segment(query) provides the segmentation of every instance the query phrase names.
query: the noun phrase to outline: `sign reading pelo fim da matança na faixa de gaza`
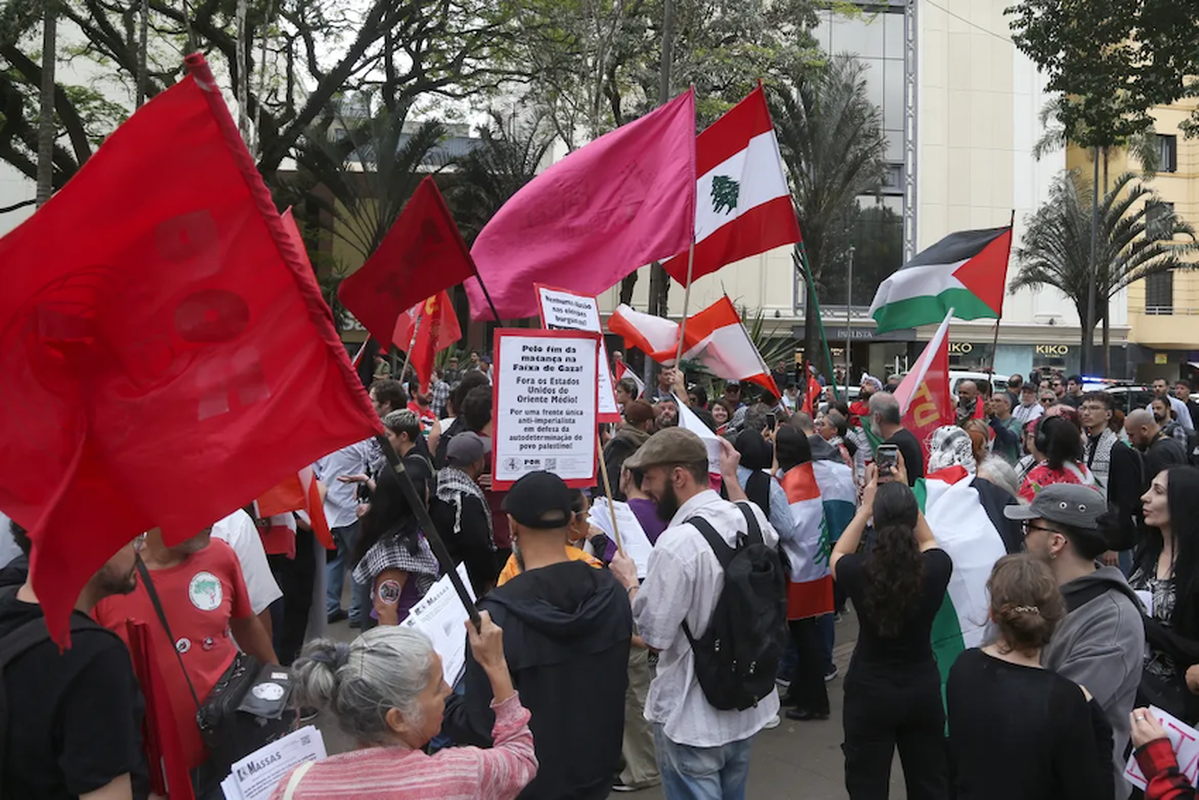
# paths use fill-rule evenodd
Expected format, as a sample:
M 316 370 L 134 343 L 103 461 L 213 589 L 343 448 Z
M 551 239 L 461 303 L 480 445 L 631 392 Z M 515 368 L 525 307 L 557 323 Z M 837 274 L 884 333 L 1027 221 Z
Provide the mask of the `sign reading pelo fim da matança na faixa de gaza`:
M 597 374 L 600 334 L 586 331 L 545 331 L 522 329 L 497 329 L 494 360 L 496 371 L 493 416 L 493 486 L 502 491 L 526 473 L 543 470 L 555 473 L 571 486 L 583 488 L 595 485 L 597 433 Z

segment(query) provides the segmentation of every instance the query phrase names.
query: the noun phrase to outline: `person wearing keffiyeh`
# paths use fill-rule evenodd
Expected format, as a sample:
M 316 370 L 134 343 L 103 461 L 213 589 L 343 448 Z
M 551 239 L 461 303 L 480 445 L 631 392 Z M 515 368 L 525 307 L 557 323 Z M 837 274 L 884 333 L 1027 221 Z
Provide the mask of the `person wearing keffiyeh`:
M 477 481 L 485 470 L 491 447 L 490 439 L 469 431 L 457 434 L 449 443 L 445 467 L 438 472 L 436 492 L 430 503 L 430 514 L 455 563 L 465 563 L 476 596 L 481 596 L 495 584 L 498 568 L 490 508 Z

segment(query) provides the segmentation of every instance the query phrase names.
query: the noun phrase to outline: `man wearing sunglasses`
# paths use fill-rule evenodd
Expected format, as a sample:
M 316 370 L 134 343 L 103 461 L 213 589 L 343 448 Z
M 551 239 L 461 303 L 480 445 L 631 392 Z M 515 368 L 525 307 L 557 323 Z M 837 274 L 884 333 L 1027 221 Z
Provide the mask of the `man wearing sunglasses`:
M 1125 750 L 1129 736 L 1129 721 L 1141 675 L 1144 639 L 1140 602 L 1117 567 L 1098 565 L 1097 558 L 1112 547 L 1109 541 L 1115 523 L 1102 494 L 1093 488 L 1074 484 L 1054 484 L 1041 489 L 1030 506 L 1007 506 L 1004 511 L 1006 517 L 1024 522 L 1025 550 L 1048 563 L 1065 598 L 1068 615 L 1058 625 L 1048 646 L 1042 652 L 1042 665 L 1085 687 L 1100 705 L 1113 729 L 1113 752 L 1116 786 L 1121 786 Z

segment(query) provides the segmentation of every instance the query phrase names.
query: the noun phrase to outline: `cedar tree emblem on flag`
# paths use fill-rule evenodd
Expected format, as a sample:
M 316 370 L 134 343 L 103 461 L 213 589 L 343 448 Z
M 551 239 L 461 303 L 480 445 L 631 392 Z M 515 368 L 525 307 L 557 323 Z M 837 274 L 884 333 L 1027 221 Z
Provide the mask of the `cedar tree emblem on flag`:
M 711 193 L 713 204 L 713 208 L 716 213 L 722 213 L 735 212 L 737 207 L 740 185 L 729 176 L 714 176 Z

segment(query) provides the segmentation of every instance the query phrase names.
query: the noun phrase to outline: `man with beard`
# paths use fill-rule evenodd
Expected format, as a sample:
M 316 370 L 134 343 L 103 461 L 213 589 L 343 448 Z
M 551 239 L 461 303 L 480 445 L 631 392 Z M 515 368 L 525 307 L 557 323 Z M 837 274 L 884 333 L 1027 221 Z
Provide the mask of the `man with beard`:
M 1066 604 L 1067 616 L 1059 623 L 1041 657 L 1042 665 L 1085 687 L 1103 711 L 1112 728 L 1115 786 L 1127 788 L 1122 775 L 1129 732 L 1129 720 L 1141 678 L 1145 636 L 1139 602 L 1118 567 L 1110 566 L 1097 567 L 1096 559 L 1112 547 L 1107 530 L 1107 503 L 1090 487 L 1073 484 L 1053 484 L 1042 489 L 1029 506 L 1009 505 L 1004 511 L 1006 517 L 1023 521 L 1026 550 L 1048 564 L 1060 588 Z
M 725 500 L 709 487 L 707 450 L 702 440 L 690 430 L 674 428 L 656 432 L 625 464 L 628 469 L 642 471 L 642 490 L 656 503 L 659 516 L 670 523 L 655 543 L 644 584 L 639 584 L 635 566 L 627 556 L 617 555 L 611 569 L 628 589 L 637 626 L 647 646 L 661 653 L 657 674 L 650 687 L 645 716 L 653 724 L 657 758 L 666 798 L 745 797 L 752 737 L 774 720 L 780 705 L 775 690 L 745 710 L 718 710 L 708 701 L 695 676 L 695 655 L 683 627 L 701 637 L 710 623 L 724 583 L 724 571 L 712 547 L 690 519 L 702 518 L 732 547 L 748 530 L 748 519 L 734 501 L 746 499 L 736 477 L 736 455 L 723 439 L 721 466 L 730 500 Z M 764 543 L 772 548 L 778 545 L 778 535 L 758 507 L 746 504 L 754 515 Z
M 174 546 L 167 546 L 158 527 L 147 533 L 142 556 L 175 641 L 170 640 L 142 581 L 131 594 L 106 598 L 95 607 L 95 619 L 125 639 L 128 619 L 144 622 L 150 632 L 151 652 L 166 685 L 170 706 L 197 797 L 219 797 L 219 783 L 227 774 L 214 774 L 196 722 L 196 703 L 204 704 L 215 685 L 235 659 L 239 648 L 262 663 L 278 663 L 268 634 L 253 610 L 236 553 L 223 541 L 211 538 L 210 527 Z M 196 692 L 194 699 L 187 678 Z
M 72 798 L 119 800 L 149 796 L 148 772 L 142 748 L 141 727 L 145 706 L 127 650 L 119 638 L 93 621 L 89 615 L 98 602 L 107 596 L 129 594 L 136 586 L 134 547 L 132 541 L 110 558 L 83 588 L 71 616 L 71 647 L 63 652 L 50 640 L 39 601 L 28 578 L 22 586 L 0 589 L 0 657 L 4 658 L 3 689 L 7 703 L 3 776 L 4 796 L 53 800 Z M 32 545 L 25 530 L 13 522 L 12 533 L 23 554 L 28 558 Z
M 1174 413 L 1178 423 L 1185 431 L 1194 431 L 1195 427 L 1186 403 L 1170 394 L 1168 381 L 1163 378 L 1158 378 L 1153 381 L 1154 398 L 1163 398 Z
M 1150 408 L 1158 425 L 1161 429 L 1163 435 L 1176 440 L 1185 447 L 1187 443 L 1187 434 L 1180 424 L 1172 418 L 1172 411 L 1167 398 L 1155 397 L 1151 402 Z
M 1125 428 L 1130 444 L 1142 453 L 1144 468 L 1142 474 L 1143 481 L 1142 490 L 1146 489 L 1148 485 L 1158 473 L 1169 466 L 1187 464 L 1186 448 L 1174 438 L 1165 436 L 1153 414 L 1146 409 L 1137 409 L 1129 413 L 1125 421 Z
M 628 657 L 632 634 L 631 611 L 623 589 L 608 571 L 567 558 L 566 537 L 572 519 L 571 492 L 560 478 L 548 472 L 533 472 L 522 477 L 509 489 L 502 506 L 509 519 L 513 549 L 523 562 L 523 570 L 484 597 L 478 604 L 503 631 L 504 651 L 514 685 L 529 712 L 539 766 L 537 776 L 518 796 L 524 800 L 591 799 L 607 798 L 621 757 Z M 495 717 L 490 683 L 484 671 L 468 651 L 464 696 L 450 698 L 445 710 L 445 730 L 460 744 L 490 746 Z
M 899 402 L 893 395 L 885 393 L 877 393 L 871 396 L 869 404 L 869 423 L 875 436 L 884 440 L 883 444 L 895 444 L 902 455 L 910 487 L 914 486 L 917 480 L 924 477 L 924 461 L 922 448 L 915 435 L 902 426 Z

